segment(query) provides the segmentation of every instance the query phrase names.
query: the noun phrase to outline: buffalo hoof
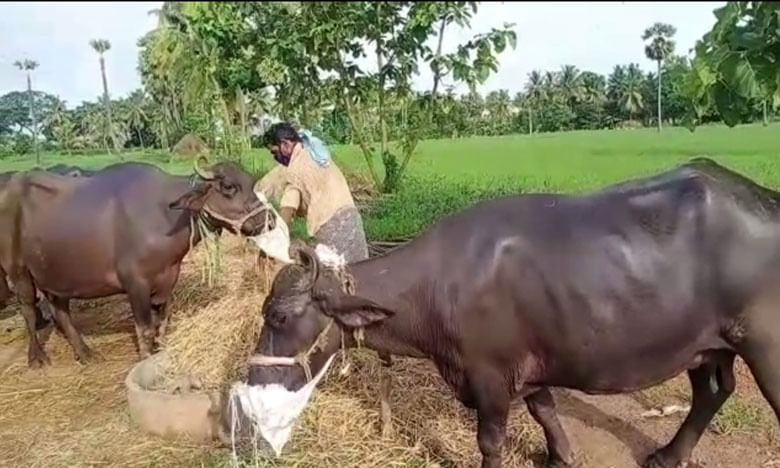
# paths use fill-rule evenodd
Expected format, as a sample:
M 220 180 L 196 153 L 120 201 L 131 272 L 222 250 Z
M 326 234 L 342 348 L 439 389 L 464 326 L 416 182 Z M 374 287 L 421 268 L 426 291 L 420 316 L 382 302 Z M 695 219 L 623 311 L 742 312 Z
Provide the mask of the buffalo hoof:
M 663 448 L 651 454 L 647 459 L 643 465 L 643 468 L 692 468 L 692 466 L 686 461 L 675 460 L 671 457 L 663 452 Z
M 77 350 L 75 357 L 78 362 L 83 365 L 87 365 L 88 364 L 97 361 L 96 357 L 90 348 L 89 349 L 85 344 L 81 349 Z
M 31 369 L 39 369 L 45 366 L 50 366 L 51 362 L 47 355 L 41 350 L 37 351 L 39 352 L 34 352 L 28 355 L 28 367 Z

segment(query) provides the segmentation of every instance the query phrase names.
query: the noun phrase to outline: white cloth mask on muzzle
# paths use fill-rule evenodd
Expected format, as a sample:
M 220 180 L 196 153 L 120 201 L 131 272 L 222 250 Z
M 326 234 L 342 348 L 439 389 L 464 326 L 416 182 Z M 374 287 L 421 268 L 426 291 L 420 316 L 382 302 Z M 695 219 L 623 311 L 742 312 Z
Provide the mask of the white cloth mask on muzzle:
M 277 457 L 281 454 L 282 449 L 289 439 L 295 422 L 306 406 L 318 382 L 322 379 L 334 359 L 335 354 L 330 356 L 327 362 L 314 378 L 301 388 L 295 392 L 287 390 L 283 385 L 274 383 L 265 385 L 251 385 L 241 382 L 235 383 L 230 391 L 231 402 L 237 398 L 245 415 L 250 419 L 256 432 L 259 430 L 260 435 L 269 443 Z M 234 416 L 232 423 L 234 429 L 238 418 Z M 235 442 L 235 435 L 231 433 L 231 439 Z
M 275 218 L 275 228 L 256 236 L 250 237 L 257 247 L 270 257 L 285 263 L 289 264 L 294 262 L 289 255 L 290 243 L 290 239 L 288 227 L 281 217 L 270 203 L 262 192 L 255 192 L 261 202 L 267 206 Z

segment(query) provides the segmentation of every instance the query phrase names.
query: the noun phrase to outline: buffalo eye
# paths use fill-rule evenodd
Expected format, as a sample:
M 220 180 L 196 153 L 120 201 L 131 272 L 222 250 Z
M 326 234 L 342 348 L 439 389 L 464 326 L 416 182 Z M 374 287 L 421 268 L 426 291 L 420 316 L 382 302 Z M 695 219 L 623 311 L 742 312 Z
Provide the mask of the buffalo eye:
M 225 181 L 220 181 L 220 192 L 226 196 L 226 197 L 231 198 L 237 193 L 238 189 L 236 185 Z
M 282 328 L 286 324 L 287 318 L 287 314 L 279 311 L 274 311 L 266 317 L 266 319 L 272 327 L 277 328 Z

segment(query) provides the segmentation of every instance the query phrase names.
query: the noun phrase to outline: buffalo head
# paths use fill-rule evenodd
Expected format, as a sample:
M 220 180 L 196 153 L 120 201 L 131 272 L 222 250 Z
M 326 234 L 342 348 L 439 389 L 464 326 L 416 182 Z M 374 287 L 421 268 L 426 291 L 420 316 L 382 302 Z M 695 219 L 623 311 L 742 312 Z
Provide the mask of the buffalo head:
M 308 370 L 310 376 L 318 373 L 332 355 L 338 351 L 341 345 L 341 332 L 365 327 L 391 317 L 393 313 L 370 300 L 351 293 L 354 288 L 344 271 L 325 266 L 309 247 L 301 247 L 297 252 L 298 262 L 284 267 L 275 277 L 271 290 L 264 302 L 262 310 L 264 323 L 256 350 L 256 354 L 250 361 L 248 384 L 253 385 L 282 384 L 288 391 L 296 391 L 306 383 Z
M 195 184 L 194 188 L 169 205 L 173 209 L 184 209 L 198 212 L 207 217 L 215 226 L 226 228 L 236 234 L 240 232 L 247 236 L 254 236 L 262 233 L 266 229 L 273 229 L 275 222 L 273 214 L 254 192 L 254 179 L 236 164 L 231 162 L 220 162 L 207 169 L 202 168 L 197 161 L 194 165 L 195 173 L 200 180 Z M 202 157 L 198 160 L 206 160 Z

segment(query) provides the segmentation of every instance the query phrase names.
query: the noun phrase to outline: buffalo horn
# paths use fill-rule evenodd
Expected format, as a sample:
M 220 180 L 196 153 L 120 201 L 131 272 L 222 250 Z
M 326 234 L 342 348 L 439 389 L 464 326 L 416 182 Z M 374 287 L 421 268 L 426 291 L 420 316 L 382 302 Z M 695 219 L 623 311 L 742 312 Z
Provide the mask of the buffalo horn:
M 297 252 L 303 266 L 308 274 L 303 280 L 302 284 L 300 286 L 303 291 L 311 290 L 316 282 L 319 272 L 319 262 L 316 254 L 309 246 L 301 246 Z
M 199 164 L 201 160 L 207 163 L 206 157 L 200 156 L 194 163 L 194 170 L 202 179 L 207 180 L 212 180 L 215 178 L 215 174 L 211 171 L 203 169 Z

